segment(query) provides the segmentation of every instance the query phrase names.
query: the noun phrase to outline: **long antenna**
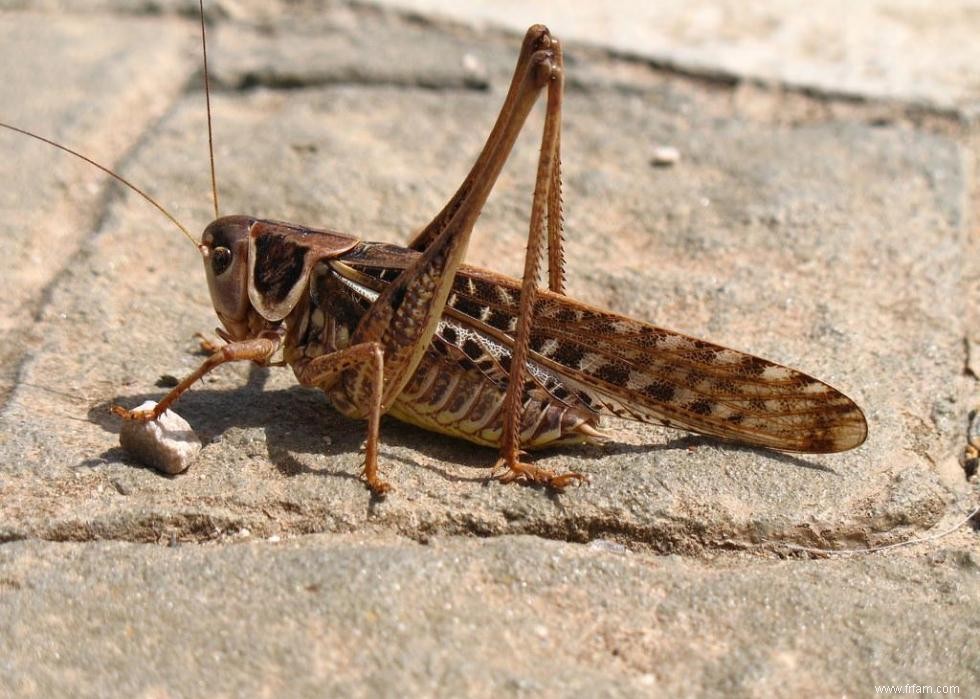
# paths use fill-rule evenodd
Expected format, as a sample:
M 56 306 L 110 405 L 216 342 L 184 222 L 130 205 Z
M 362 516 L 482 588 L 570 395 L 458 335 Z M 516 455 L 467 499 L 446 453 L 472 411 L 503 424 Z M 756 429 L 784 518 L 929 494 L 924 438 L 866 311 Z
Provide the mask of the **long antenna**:
M 135 192 L 166 216 L 192 243 L 195 247 L 199 247 L 199 243 L 181 223 L 168 211 L 144 191 L 120 175 L 86 156 L 72 149 L 39 135 L 21 128 L 0 121 L 0 127 L 2 127 L 35 139 L 68 153 L 94 166 L 118 181 Z
M 206 35 L 205 24 L 205 18 L 203 6 L 203 0 L 199 0 L 202 47 L 204 67 L 204 77 L 207 111 L 208 138 L 211 176 L 214 210 L 216 219 L 220 217 L 217 186 L 216 181 L 215 163 L 213 141 L 212 119 L 210 97 L 209 74 L 208 68 Z

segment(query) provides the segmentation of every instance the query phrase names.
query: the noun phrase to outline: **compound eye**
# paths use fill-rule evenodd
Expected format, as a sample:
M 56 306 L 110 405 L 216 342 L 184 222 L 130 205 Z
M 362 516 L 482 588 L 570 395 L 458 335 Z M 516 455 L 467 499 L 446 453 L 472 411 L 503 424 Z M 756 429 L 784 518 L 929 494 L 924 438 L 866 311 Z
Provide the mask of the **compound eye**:
M 216 247 L 211 252 L 211 262 L 212 270 L 215 275 L 220 275 L 228 269 L 232 261 L 232 252 L 227 247 Z

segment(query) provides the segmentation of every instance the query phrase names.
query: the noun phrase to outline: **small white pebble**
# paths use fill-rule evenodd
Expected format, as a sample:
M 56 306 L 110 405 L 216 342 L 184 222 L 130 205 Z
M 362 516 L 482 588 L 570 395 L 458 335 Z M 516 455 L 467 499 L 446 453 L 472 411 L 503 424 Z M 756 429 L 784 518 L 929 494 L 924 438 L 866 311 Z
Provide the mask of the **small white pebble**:
M 267 541 L 271 543 L 275 543 L 280 541 L 280 536 L 278 535 L 272 535 L 267 538 Z
M 653 149 L 653 154 L 650 162 L 655 166 L 662 167 L 671 166 L 677 163 L 680 158 L 680 152 L 676 147 L 670 146 L 658 146 Z
M 613 553 L 624 554 L 628 554 L 629 550 L 623 545 L 614 541 L 602 539 L 595 539 L 589 542 L 588 546 L 593 549 Z
M 120 431 L 120 445 L 136 460 L 161 472 L 172 475 L 185 471 L 202 448 L 201 442 L 188 423 L 172 410 L 167 410 L 157 420 L 146 422 L 134 420 L 125 420 Z M 148 401 L 138 407 L 137 410 L 151 410 L 157 403 Z
M 657 685 L 657 679 L 655 675 L 651 673 L 646 673 L 639 675 L 638 680 L 639 684 L 647 687 L 651 687 Z
M 465 81 L 470 84 L 479 85 L 485 85 L 488 79 L 488 72 L 486 67 L 480 59 L 474 54 L 470 53 L 465 53 L 462 58 L 462 65 Z

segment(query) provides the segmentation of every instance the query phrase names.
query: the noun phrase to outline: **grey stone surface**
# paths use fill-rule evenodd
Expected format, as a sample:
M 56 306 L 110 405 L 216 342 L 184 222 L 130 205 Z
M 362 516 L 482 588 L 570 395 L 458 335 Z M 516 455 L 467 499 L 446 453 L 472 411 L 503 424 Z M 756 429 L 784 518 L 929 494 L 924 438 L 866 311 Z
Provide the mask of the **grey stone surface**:
M 118 163 L 182 91 L 184 76 L 198 65 L 199 57 L 184 49 L 194 45 L 185 28 L 171 18 L 68 17 L 30 12 L 4 14 L 0 27 L 4 56 L 2 120 L 34 131 L 97 157 L 110 165 Z M 105 209 L 104 177 L 95 169 L 36 142 L 4 131 L 0 164 L 0 210 L 4 235 L 0 237 L 0 255 L 6 262 L 0 306 L 0 403 L 4 403 L 14 382 L 24 347 L 36 344 L 42 331 L 34 325 L 47 291 L 70 263 Z M 93 41 L 92 36 L 114 36 L 112 41 Z
M 533 22 L 545 22 L 567 39 L 594 44 L 682 71 L 738 81 L 751 80 L 850 97 L 897 100 L 916 105 L 948 110 L 973 118 L 980 116 L 980 87 L 975 78 L 975 67 L 980 61 L 980 45 L 974 39 L 980 32 L 980 8 L 974 0 L 945 0 L 939 3 L 916 0 L 828 0 L 805 3 L 783 0 L 748 2 L 741 0 L 619 0 L 615 5 L 579 0 L 548 0 L 532 3 L 513 0 L 479 3 L 462 3 L 451 0 L 379 0 L 383 4 L 430 16 L 434 15 L 520 31 Z
M 196 249 L 144 201 L 28 139 L 0 132 L 4 181 L 0 242 L 15 274 L 7 278 L 0 435 L 0 593 L 0 643 L 10 646 L 0 693 L 82 684 L 91 693 L 214 694 L 213 667 L 177 676 L 189 657 L 223 663 L 231 691 L 316 690 L 299 668 L 344 669 L 332 689 L 579 694 L 680 691 L 689 672 L 701 677 L 696 693 L 769 693 L 773 680 L 827 694 L 870 692 L 872 682 L 976 683 L 976 656 L 965 635 L 979 614 L 975 532 L 884 559 L 776 561 L 799 546 L 845 548 L 902 541 L 959 519 L 977 494 L 960 467 L 968 411 L 980 398 L 964 352 L 977 326 L 976 137 L 972 125 L 891 102 L 863 103 L 685 78 L 569 41 L 563 152 L 570 293 L 590 302 L 799 367 L 845 390 L 867 410 L 872 436 L 859 451 L 824 457 L 784 456 L 630 423 L 611 423 L 611 447 L 543 452 L 540 464 L 590 473 L 593 483 L 560 496 L 484 482 L 494 453 L 386 420 L 382 426 L 382 472 L 396 489 L 383 503 L 372 500 L 358 479 L 365 426 L 333 414 L 322 395 L 296 386 L 289 370 L 223 366 L 177 405 L 207 445 L 189 472 L 171 479 L 133 464 L 119 448 L 113 402 L 134 407 L 201 362 L 193 334 L 216 324 Z M 336 228 L 368 239 L 400 241 L 434 214 L 463 177 L 497 113 L 520 38 L 356 5 L 222 3 L 210 9 L 218 179 L 223 210 Z M 212 217 L 194 22 L 186 3 L 161 3 L 150 16 L 110 3 L 5 15 L 4 64 L 18 66 L 0 87 L 1 119 L 17 122 L 84 150 L 146 188 L 196 232 Z M 539 127 L 533 117 L 474 234 L 469 261 L 514 275 L 520 269 Z M 28 665 L 47 643 L 67 643 L 73 628 L 88 643 L 47 673 Z M 171 588 L 193 603 L 174 614 L 179 627 L 214 631 L 176 636 L 158 606 Z M 519 584 L 473 592 L 501 564 L 536 589 L 530 603 Z M 132 652 L 96 633 L 101 619 L 123 634 L 147 623 Z M 17 47 L 26 31 L 45 35 L 46 60 Z M 794 599 L 815 622 L 794 646 Z M 651 163 L 660 146 L 676 146 L 681 158 L 669 169 Z M 86 590 L 71 607 L 53 601 L 72 584 Z M 552 585 L 572 600 L 549 618 Z M 670 606 L 673 621 L 650 615 L 652 598 Z M 84 677 L 85 667 L 105 667 L 109 686 Z M 287 545 L 233 543 L 250 537 L 294 539 Z M 149 678 L 136 669 L 174 649 Z M 467 612 L 440 618 L 441 596 Z M 372 584 L 389 593 L 379 608 L 364 588 Z M 924 660 L 901 671 L 910 647 Z M 304 615 L 297 596 L 320 611 Z M 188 543 L 174 552 L 153 543 Z
M 149 547 L 122 543 L 64 544 L 21 542 L 0 547 L 0 624 L 0 667 L 5 687 L 16 696 L 52 696 L 71 684 L 74 696 L 609 696 L 873 696 L 875 684 L 932 683 L 959 686 L 964 695 L 980 681 L 980 654 L 976 646 L 978 558 L 976 552 L 953 548 L 930 557 L 828 561 L 755 561 L 739 557 L 702 561 L 637 554 L 607 546 L 584 546 L 525 537 L 432 539 L 426 546 L 384 535 L 312 536 L 276 543 L 247 541 L 214 547 Z

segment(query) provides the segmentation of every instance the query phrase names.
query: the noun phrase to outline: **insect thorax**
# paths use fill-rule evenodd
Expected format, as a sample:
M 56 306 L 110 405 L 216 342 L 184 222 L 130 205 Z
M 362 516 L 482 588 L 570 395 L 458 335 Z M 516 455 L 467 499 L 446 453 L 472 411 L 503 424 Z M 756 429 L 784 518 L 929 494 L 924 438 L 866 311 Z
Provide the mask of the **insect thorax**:
M 457 323 L 444 321 L 428 347 L 413 375 L 388 412 L 398 419 L 424 428 L 488 446 L 499 446 L 503 429 L 503 403 L 507 385 L 505 373 L 484 370 L 465 351 L 446 339 L 459 335 L 461 328 Z M 297 328 L 284 355 L 298 375 L 305 364 L 317 357 L 348 347 L 360 320 L 377 298 L 378 292 L 343 277 L 329 263 L 316 264 L 311 274 L 308 298 L 298 309 Z M 568 405 L 555 399 L 529 380 L 525 386 L 521 444 L 526 447 L 596 441 L 597 415 L 584 407 Z M 358 384 L 368 372 L 349 371 L 321 387 L 335 408 L 349 417 L 364 418 L 352 396 L 368 387 Z

